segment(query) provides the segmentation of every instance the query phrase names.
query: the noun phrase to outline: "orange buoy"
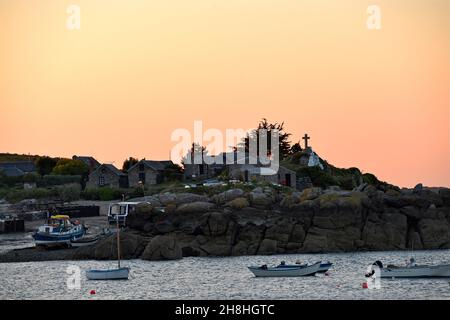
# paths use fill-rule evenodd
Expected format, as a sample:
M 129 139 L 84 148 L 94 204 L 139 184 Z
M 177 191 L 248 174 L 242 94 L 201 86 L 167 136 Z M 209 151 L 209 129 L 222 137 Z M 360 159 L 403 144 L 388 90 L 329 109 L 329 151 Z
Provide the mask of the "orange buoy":
M 96 293 L 96 291 L 95 290 L 91 290 L 90 293 L 91 295 L 95 295 Z
M 362 285 L 362 289 L 363 288 L 367 289 L 368 287 L 367 281 L 366 283 L 365 281 Z

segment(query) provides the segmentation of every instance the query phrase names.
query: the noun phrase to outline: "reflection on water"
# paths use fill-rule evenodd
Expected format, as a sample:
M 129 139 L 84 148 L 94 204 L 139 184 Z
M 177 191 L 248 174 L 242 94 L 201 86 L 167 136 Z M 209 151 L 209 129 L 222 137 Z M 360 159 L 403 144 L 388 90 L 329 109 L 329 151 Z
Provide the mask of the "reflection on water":
M 376 290 L 362 289 L 362 284 L 365 280 L 364 273 L 368 265 L 377 259 L 387 263 L 402 264 L 411 257 L 411 252 L 404 252 L 378 252 L 327 254 L 311 254 L 214 258 L 187 258 L 177 261 L 154 262 L 137 260 L 123 261 L 123 265 L 131 267 L 131 279 L 127 281 L 89 281 L 85 279 L 84 270 L 91 268 L 105 268 L 117 266 L 114 261 L 61 261 L 0 264 L 0 299 L 450 299 L 449 279 L 409 279 L 381 280 L 382 289 Z M 278 264 L 282 259 L 291 264 L 297 260 L 312 263 L 319 260 L 329 260 L 334 263 L 329 276 L 302 277 L 298 278 L 255 278 L 246 267 L 250 265 Z M 419 264 L 427 264 L 450 263 L 450 250 L 442 251 L 415 251 L 414 256 Z M 81 290 L 69 290 L 66 285 L 67 276 L 66 269 L 70 264 L 82 268 Z M 92 289 L 97 290 L 95 296 L 89 294 Z

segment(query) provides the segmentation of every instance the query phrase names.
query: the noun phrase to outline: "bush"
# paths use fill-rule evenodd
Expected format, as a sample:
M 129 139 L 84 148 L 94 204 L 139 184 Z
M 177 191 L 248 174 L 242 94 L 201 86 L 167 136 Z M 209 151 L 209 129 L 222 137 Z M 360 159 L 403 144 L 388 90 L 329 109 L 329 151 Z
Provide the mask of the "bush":
M 42 177 L 38 183 L 37 183 L 39 187 L 46 187 L 62 185 L 71 184 L 80 184 L 82 180 L 82 176 L 78 175 L 47 175 Z
M 5 197 L 8 202 L 13 203 L 18 202 L 25 199 L 36 199 L 51 198 L 55 198 L 57 197 L 57 193 L 55 189 L 36 188 L 34 189 L 26 189 L 28 190 L 20 189 L 10 189 L 7 193 Z
M 81 199 L 80 198 L 81 190 L 81 186 L 78 184 L 69 184 L 67 185 L 59 186 L 55 188 L 57 194 L 59 198 L 62 202 L 69 202 L 77 200 Z
M 106 201 L 117 200 L 122 199 L 122 194 L 124 194 L 123 190 L 109 187 L 103 187 L 101 188 L 88 188 L 81 193 L 81 197 L 86 200 L 97 200 Z

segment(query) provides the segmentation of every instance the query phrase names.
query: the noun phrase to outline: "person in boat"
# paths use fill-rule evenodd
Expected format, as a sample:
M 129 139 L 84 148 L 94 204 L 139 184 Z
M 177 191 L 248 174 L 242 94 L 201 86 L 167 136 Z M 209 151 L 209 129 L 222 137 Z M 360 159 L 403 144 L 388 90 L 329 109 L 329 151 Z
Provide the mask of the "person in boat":
M 411 256 L 409 263 L 407 263 L 407 267 L 413 267 L 417 265 L 414 258 L 412 257 Z
M 280 265 L 283 266 L 285 266 L 286 262 L 285 264 L 285 261 L 281 261 Z

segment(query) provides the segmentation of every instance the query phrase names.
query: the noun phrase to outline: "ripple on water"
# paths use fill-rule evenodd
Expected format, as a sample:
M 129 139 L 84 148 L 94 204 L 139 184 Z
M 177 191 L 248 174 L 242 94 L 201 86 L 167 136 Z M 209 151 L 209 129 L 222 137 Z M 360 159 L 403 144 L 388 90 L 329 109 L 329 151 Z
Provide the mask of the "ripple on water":
M 139 260 L 123 261 L 123 265 L 131 267 L 131 279 L 127 281 L 87 281 L 83 271 L 90 268 L 105 268 L 117 266 L 114 261 L 64 261 L 13 263 L 0 264 L 0 299 L 450 299 L 450 287 L 447 279 L 382 279 L 382 289 L 376 290 L 362 289 L 362 284 L 365 280 L 363 275 L 368 265 L 377 259 L 386 263 L 403 264 L 410 256 L 411 252 L 366 252 L 359 253 L 279 255 L 275 256 L 255 256 L 212 258 L 197 258 L 191 257 L 176 261 L 143 261 Z M 321 260 L 329 260 L 335 264 L 329 276 L 320 275 L 313 277 L 287 278 L 255 278 L 246 268 L 250 265 L 277 264 L 282 260 L 293 263 L 298 260 L 312 263 Z M 415 251 L 414 255 L 418 263 L 425 264 L 450 263 L 450 249 L 441 251 Z M 66 283 L 67 277 L 66 268 L 70 265 L 77 265 L 82 269 L 81 290 L 68 290 Z M 89 294 L 92 289 L 96 289 L 96 295 Z

